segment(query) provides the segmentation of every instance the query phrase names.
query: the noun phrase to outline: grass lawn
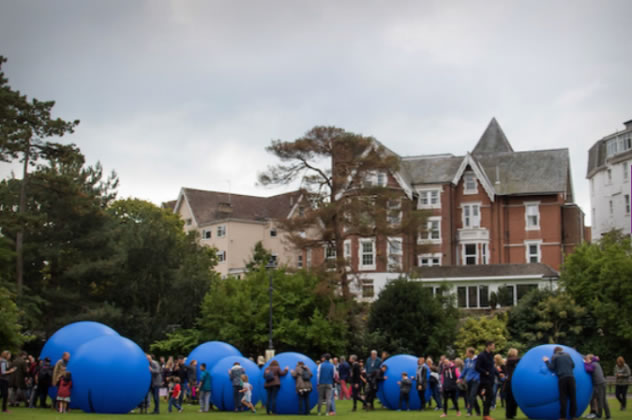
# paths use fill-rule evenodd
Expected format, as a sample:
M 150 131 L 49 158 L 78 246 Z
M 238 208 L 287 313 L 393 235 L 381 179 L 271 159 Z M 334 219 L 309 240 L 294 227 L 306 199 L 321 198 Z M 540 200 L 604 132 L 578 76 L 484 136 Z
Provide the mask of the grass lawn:
M 379 419 L 398 420 L 439 420 L 440 411 L 423 411 L 397 412 L 379 408 L 374 411 L 368 412 L 360 409 L 356 412 L 351 412 L 352 405 L 351 401 L 336 401 L 337 417 L 356 420 L 375 420 Z M 246 412 L 242 413 L 230 413 L 213 411 L 208 413 L 198 413 L 199 407 L 185 404 L 183 413 L 176 412 L 168 413 L 166 403 L 162 402 L 160 407 L 162 412 L 160 415 L 149 415 L 131 414 L 127 416 L 140 417 L 146 417 L 152 420 L 187 418 L 210 418 L 214 420 L 228 419 L 233 420 L 245 420 L 252 417 L 259 418 L 266 418 L 265 409 L 258 406 L 256 414 Z M 114 418 L 122 416 L 111 415 L 87 414 L 79 410 L 74 410 L 69 413 L 61 415 L 50 409 L 11 408 L 8 414 L 0 413 L 0 419 L 47 419 L 92 420 L 96 418 Z M 609 403 L 613 420 L 632 420 L 632 407 L 626 411 L 620 411 L 618 402 L 614 398 L 610 398 Z M 504 420 L 504 408 L 499 407 L 490 414 L 495 420 Z M 456 412 L 449 410 L 447 420 L 457 420 Z M 283 416 L 284 419 L 299 420 L 305 418 L 304 416 Z M 526 417 L 519 411 L 518 418 L 526 419 Z M 466 419 L 464 410 L 462 415 L 459 419 Z M 482 417 L 472 417 L 472 419 L 480 420 Z M 312 416 L 315 416 L 315 407 L 312 411 Z

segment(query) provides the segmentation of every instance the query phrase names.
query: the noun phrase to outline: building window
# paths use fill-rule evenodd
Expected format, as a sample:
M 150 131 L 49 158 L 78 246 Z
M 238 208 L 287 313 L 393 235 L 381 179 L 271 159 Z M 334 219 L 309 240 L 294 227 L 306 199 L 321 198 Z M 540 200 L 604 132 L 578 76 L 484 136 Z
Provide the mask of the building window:
M 623 178 L 624 180 L 628 180 L 629 174 L 629 169 L 627 161 L 626 163 L 625 161 L 622 165 L 623 174 Z
M 334 260 L 336 257 L 336 248 L 333 246 L 329 244 L 325 246 L 325 258 L 328 260 Z
M 609 200 L 609 211 L 610 215 L 613 215 L 613 201 L 611 200 Z
M 387 185 L 387 178 L 386 173 L 382 172 L 378 172 L 377 175 L 377 186 L 384 187 Z
M 362 297 L 365 298 L 373 298 L 374 296 L 374 287 L 373 280 L 371 279 L 363 279 L 362 282 Z
M 274 228 L 270 230 L 270 236 L 272 237 L 276 237 L 277 235 L 277 230 Z
M 310 247 L 306 252 L 306 267 L 311 267 L 312 263 L 312 250 Z
M 540 240 L 536 241 L 525 241 L 526 253 L 526 259 L 527 263 L 537 263 L 541 262 L 541 241 Z
M 439 190 L 427 190 L 421 191 L 419 193 L 418 208 L 440 208 L 439 194 Z
M 402 269 L 403 250 L 401 238 L 388 238 L 388 269 L 394 271 L 401 271 Z
M 225 237 L 226 233 L 226 226 L 224 225 L 219 225 L 217 228 L 217 237 Z
M 218 260 L 220 263 L 226 261 L 226 251 L 220 251 L 217 253 L 218 259 Z
M 488 244 L 484 243 L 482 244 L 481 245 L 481 264 L 488 264 L 488 260 L 487 245 Z
M 464 259 L 465 265 L 476 265 L 478 257 L 477 252 L 477 244 L 465 244 L 464 247 Z
M 613 140 L 608 141 L 607 146 L 607 156 L 611 156 L 617 153 L 618 149 L 617 147 L 618 145 L 617 139 L 613 139 Z
M 484 285 L 480 286 L 479 287 L 479 307 L 484 308 L 489 307 L 489 290 L 488 286 Z
M 498 300 L 498 304 L 503 307 L 513 306 L 515 302 L 514 299 L 514 285 L 506 285 L 498 288 L 498 294 L 497 292 Z
M 298 255 L 297 258 L 297 266 L 298 268 L 302 268 L 303 266 L 303 255 Z
M 360 267 L 358 267 L 362 270 L 375 270 L 376 266 L 375 262 L 376 258 L 375 239 L 368 238 L 370 239 L 360 239 L 359 241 L 360 245 L 359 248 L 360 256 L 359 254 Z
M 442 217 L 438 216 L 427 218 L 426 229 L 420 233 L 420 242 L 424 242 L 439 243 L 441 242 L 441 218 Z
M 376 171 L 372 171 L 367 174 L 365 184 L 366 186 L 371 187 L 377 186 L 380 187 L 387 187 L 387 174 L 384 172 Z
M 533 290 L 538 288 L 538 284 L 520 284 L 516 286 L 517 292 L 517 300 L 518 302 L 527 294 Z
M 464 194 L 474 194 L 478 192 L 477 189 L 477 184 L 475 175 L 471 172 L 469 172 L 464 174 Z
M 389 224 L 394 225 L 399 225 L 402 219 L 401 202 L 400 200 L 389 200 L 387 205 L 388 209 L 388 220 Z
M 539 230 L 540 228 L 539 223 L 540 219 L 539 214 L 539 203 L 525 203 L 525 218 L 526 230 Z
M 457 286 L 457 303 L 459 308 L 466 308 L 467 306 L 467 288 L 463 286 L 459 286 L 458 288 Z
M 632 137 L 626 137 L 628 138 L 624 139 L 624 149 L 627 150 L 632 148 Z
M 186 221 L 186 225 L 188 226 L 192 224 L 192 218 L 187 218 Z
M 624 195 L 625 213 L 626 214 L 630 214 L 630 195 Z
M 480 227 L 480 204 L 465 204 L 462 206 L 463 218 L 463 228 L 476 228 Z
M 611 184 L 612 182 L 612 173 L 611 169 L 607 169 L 607 172 L 608 184 Z
M 352 240 L 349 239 L 345 240 L 343 245 L 344 249 L 344 257 L 346 260 L 350 260 L 351 258 L 351 241 Z
M 268 265 L 273 267 L 277 267 L 278 261 L 278 256 L 275 254 L 271 254 L 269 260 Z
M 418 256 L 418 266 L 422 267 L 426 266 L 430 267 L 431 266 L 437 266 L 441 265 L 441 255 L 440 253 L 437 253 L 433 254 L 422 254 Z
M 202 232 L 202 239 L 206 240 L 211 239 L 212 231 L 211 229 L 203 229 Z
M 476 286 L 468 286 L 468 307 L 471 308 L 477 308 L 478 306 L 478 301 L 477 297 L 478 293 L 478 287 Z

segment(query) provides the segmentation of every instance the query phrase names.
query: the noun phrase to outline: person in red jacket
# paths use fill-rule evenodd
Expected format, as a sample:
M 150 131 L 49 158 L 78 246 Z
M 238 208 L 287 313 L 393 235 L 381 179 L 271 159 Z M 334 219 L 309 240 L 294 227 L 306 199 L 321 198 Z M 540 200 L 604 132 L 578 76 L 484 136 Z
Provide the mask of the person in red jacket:
M 66 371 L 60 380 L 57 391 L 57 395 L 58 409 L 60 413 L 66 413 L 71 399 L 72 384 L 72 380 L 70 371 Z

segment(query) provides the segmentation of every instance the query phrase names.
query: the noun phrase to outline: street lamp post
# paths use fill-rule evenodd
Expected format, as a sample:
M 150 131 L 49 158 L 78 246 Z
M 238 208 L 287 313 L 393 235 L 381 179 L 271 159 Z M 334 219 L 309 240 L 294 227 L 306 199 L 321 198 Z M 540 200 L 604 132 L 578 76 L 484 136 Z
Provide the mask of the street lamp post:
M 272 297 L 273 287 L 272 282 L 274 271 L 276 267 L 276 260 L 273 258 L 271 258 L 266 266 L 268 272 L 269 280 L 269 337 L 268 348 L 266 351 L 266 361 L 274 357 L 275 351 L 273 346 L 272 335 L 273 330 L 272 307 Z

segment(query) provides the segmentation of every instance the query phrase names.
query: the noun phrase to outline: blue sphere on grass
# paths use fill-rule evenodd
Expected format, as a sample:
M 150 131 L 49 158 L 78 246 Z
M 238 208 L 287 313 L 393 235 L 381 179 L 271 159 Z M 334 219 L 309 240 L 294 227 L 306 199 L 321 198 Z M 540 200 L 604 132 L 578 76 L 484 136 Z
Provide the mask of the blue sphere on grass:
M 210 373 L 217 362 L 228 356 L 242 356 L 241 352 L 233 346 L 227 343 L 219 341 L 210 341 L 202 344 L 193 349 L 187 358 L 187 365 L 193 360 L 197 360 L 197 378 L 199 381 L 200 375 L 200 364 L 205 362 L 207 371 Z
M 385 372 L 386 380 L 379 384 L 378 393 L 378 398 L 382 405 L 392 410 L 399 409 L 400 386 L 396 383 L 402 379 L 402 372 L 406 372 L 408 376 L 413 382 L 409 397 L 409 405 L 408 409 L 415 410 L 419 410 L 421 403 L 416 388 L 417 384 L 415 380 L 416 375 L 418 358 L 411 355 L 397 355 L 389 358 L 382 363 L 388 367 Z
M 88 412 L 118 414 L 128 413 L 144 400 L 149 390 L 151 378 L 148 361 L 145 354 L 139 346 L 129 339 L 116 335 L 108 335 L 91 340 L 80 347 L 71 358 L 67 368 L 72 374 L 73 386 L 71 400 L 77 403 L 83 411 Z
M 558 383 L 558 378 L 546 365 L 542 359 L 544 355 L 550 359 L 553 355 L 553 349 L 559 345 L 551 344 L 534 347 L 523 356 L 517 366 L 512 376 L 512 391 L 515 399 L 521 410 L 531 419 L 544 419 L 557 420 L 560 416 L 560 407 Z M 579 418 L 589 404 L 592 393 L 592 383 L 590 375 L 585 370 L 582 356 L 572 348 L 560 345 L 571 357 L 575 365 L 573 371 L 576 383 L 576 390 L 577 412 L 569 416 Z
M 111 328 L 101 323 L 89 321 L 82 321 L 66 325 L 55 332 L 46 342 L 40 354 L 40 361 L 47 357 L 50 359 L 52 367 L 61 358 L 64 352 L 70 352 L 71 361 L 80 346 L 89 341 L 95 338 L 103 336 L 118 336 L 119 334 Z M 54 399 L 56 395 L 56 387 L 52 386 L 49 391 L 49 396 Z M 77 408 L 79 407 L 71 398 L 71 408 Z
M 210 372 L 212 381 L 212 386 L 211 399 L 213 404 L 221 410 L 226 411 L 232 411 L 236 408 L 240 408 L 241 400 L 237 401 L 237 407 L 233 398 L 233 389 L 228 371 L 232 368 L 235 362 L 238 362 L 245 371 L 249 382 L 253 386 L 251 403 L 255 405 L 261 400 L 260 373 L 259 367 L 253 362 L 241 356 L 229 356 L 218 361 Z
M 302 354 L 293 352 L 280 353 L 266 363 L 260 372 L 260 390 L 264 403 L 267 403 L 267 394 L 264 387 L 265 383 L 263 376 L 265 370 L 273 360 L 276 360 L 283 371 L 288 366 L 288 373 L 280 378 L 281 386 L 277 398 L 277 414 L 299 414 L 298 395 L 296 389 L 296 381 L 292 376 L 290 372 L 296 368 L 298 362 L 301 361 L 309 368 L 313 375 L 311 379 L 312 387 L 312 391 L 309 397 L 309 407 L 310 411 L 318 402 L 318 396 L 316 383 L 317 381 L 317 366 L 315 362 L 308 357 Z

